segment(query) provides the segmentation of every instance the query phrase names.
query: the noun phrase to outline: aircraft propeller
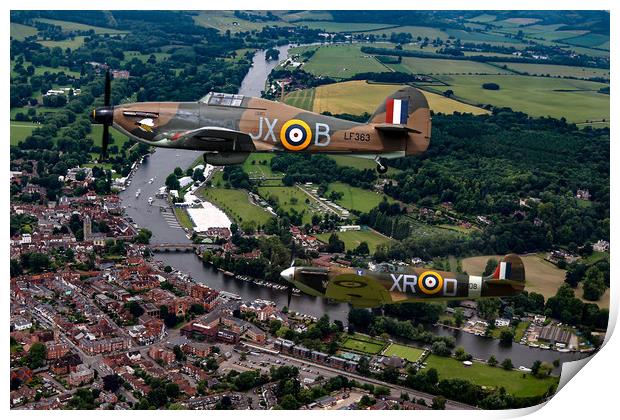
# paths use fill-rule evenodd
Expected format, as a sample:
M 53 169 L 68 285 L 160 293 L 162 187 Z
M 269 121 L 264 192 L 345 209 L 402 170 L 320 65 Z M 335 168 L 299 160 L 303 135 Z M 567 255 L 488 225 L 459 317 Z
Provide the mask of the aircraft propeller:
M 113 116 L 114 108 L 111 104 L 111 76 L 108 68 L 105 75 L 104 96 L 104 106 L 96 109 L 92 111 L 91 119 L 94 123 L 103 124 L 100 160 L 106 160 L 109 141 L 109 128 L 113 122 Z

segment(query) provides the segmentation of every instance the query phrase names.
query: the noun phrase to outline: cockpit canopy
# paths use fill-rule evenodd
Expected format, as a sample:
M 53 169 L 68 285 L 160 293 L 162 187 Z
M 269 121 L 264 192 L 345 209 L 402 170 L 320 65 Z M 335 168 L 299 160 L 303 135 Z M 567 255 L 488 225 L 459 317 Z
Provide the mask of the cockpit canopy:
M 211 92 L 202 98 L 201 98 L 199 102 L 206 104 L 210 106 L 217 106 L 240 107 L 243 101 L 244 97 L 243 95 L 224 93 L 219 93 Z

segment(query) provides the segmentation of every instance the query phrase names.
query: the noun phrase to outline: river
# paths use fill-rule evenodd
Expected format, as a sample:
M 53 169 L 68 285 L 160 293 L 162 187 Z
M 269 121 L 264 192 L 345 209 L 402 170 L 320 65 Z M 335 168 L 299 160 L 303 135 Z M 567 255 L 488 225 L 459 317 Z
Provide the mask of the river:
M 128 187 L 120 195 L 127 214 L 135 223 L 152 231 L 153 235 L 151 242 L 156 243 L 190 243 L 183 229 L 179 228 L 169 213 L 162 213 L 157 205 L 166 206 L 166 201 L 154 198 L 159 188 L 164 185 L 165 178 L 178 166 L 185 169 L 199 156 L 200 152 L 183 150 L 157 149 L 135 172 Z M 236 293 L 245 299 L 251 300 L 259 298 L 274 301 L 280 307 L 285 306 L 287 299 L 286 292 L 271 289 L 225 276 L 202 263 L 193 253 L 158 253 L 155 258 L 192 276 L 194 280 L 202 282 L 215 289 Z M 550 361 L 557 359 L 564 361 L 576 360 L 586 355 L 578 353 L 561 353 L 553 351 L 537 349 L 515 344 L 510 347 L 501 347 L 498 340 L 480 337 L 471 334 L 439 327 L 432 332 L 444 335 L 454 335 L 458 347 L 462 346 L 476 358 L 486 359 L 493 353 L 499 361 L 509 357 L 515 366 L 531 366 L 535 360 Z M 346 321 L 349 308 L 347 304 L 329 302 L 323 299 L 303 295 L 293 297 L 290 306 L 292 310 L 317 317 L 328 314 L 332 320 Z M 277 61 L 266 62 L 264 58 L 264 51 L 258 51 L 254 56 L 253 65 L 244 79 L 238 93 L 245 95 L 259 97 L 269 73 L 277 65 Z M 278 47 L 282 59 L 287 56 L 289 46 Z M 152 207 L 147 202 L 149 196 L 155 199 Z M 140 196 L 136 198 L 137 189 L 141 190 Z

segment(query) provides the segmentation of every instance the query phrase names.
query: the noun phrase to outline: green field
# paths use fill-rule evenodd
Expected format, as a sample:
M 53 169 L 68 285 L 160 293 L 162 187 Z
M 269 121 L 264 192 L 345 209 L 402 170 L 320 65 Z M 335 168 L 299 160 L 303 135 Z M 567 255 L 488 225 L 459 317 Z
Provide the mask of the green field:
M 591 68 L 559 65 L 554 65 L 527 63 L 503 63 L 493 63 L 499 66 L 506 66 L 508 70 L 513 70 L 520 73 L 526 73 L 530 75 L 568 77 L 572 77 L 586 79 L 596 77 L 610 79 L 610 70 L 608 69 Z
M 59 26 L 61 27 L 63 31 L 86 31 L 93 30 L 97 34 L 109 34 L 114 35 L 127 33 L 126 31 L 116 30 L 116 29 L 100 27 L 73 22 L 58 20 L 38 18 L 37 21 Z
M 599 34 L 591 33 L 586 34 L 571 38 L 563 39 L 561 42 L 573 45 L 585 47 L 592 47 L 604 49 L 609 49 L 610 39 L 608 35 Z
M 356 44 L 354 45 L 335 45 L 321 46 L 307 62 L 302 65 L 302 69 L 312 74 L 337 78 L 348 78 L 358 73 L 371 72 L 380 72 L 385 71 L 385 67 L 381 64 L 372 56 L 361 52 L 360 49 L 363 44 Z
M 252 153 L 246 160 L 243 164 L 243 169 L 251 178 L 256 177 L 278 177 L 282 175 L 280 173 L 276 174 L 273 173 L 270 166 L 271 160 L 275 155 L 274 153 Z M 265 164 L 261 163 L 265 161 Z
M 315 88 L 308 88 L 310 89 L 305 89 L 291 92 L 285 96 L 284 101 L 286 104 L 310 111 L 314 110 L 313 109 L 315 93 Z
M 335 232 L 342 241 L 344 241 L 346 250 L 353 250 L 363 242 L 367 242 L 371 255 L 375 251 L 377 246 L 393 242 L 393 240 L 371 230 L 364 230 L 360 231 Z M 321 240 L 322 242 L 327 243 L 331 234 L 328 232 L 316 235 L 317 239 Z
M 272 216 L 260 207 L 251 203 L 247 191 L 239 189 L 230 189 L 211 187 L 207 187 L 199 190 L 199 194 L 206 199 L 213 203 L 239 224 L 245 221 L 253 221 L 261 225 L 265 224 Z
M 515 396 L 521 397 L 538 396 L 544 394 L 548 390 L 550 386 L 557 386 L 559 377 L 549 377 L 542 379 L 537 379 L 533 375 L 513 370 L 507 371 L 500 367 L 492 367 L 479 362 L 474 362 L 472 366 L 467 367 L 461 362 L 451 358 L 440 357 L 435 355 L 431 355 L 426 359 L 427 369 L 431 368 L 435 368 L 438 372 L 440 379 L 457 378 L 468 380 L 482 386 L 499 388 L 503 387 L 510 393 Z
M 224 32 L 229 29 L 232 33 L 256 30 L 260 30 L 266 26 L 286 26 L 290 24 L 278 21 L 258 22 L 253 22 L 235 17 L 233 11 L 215 10 L 211 11 L 204 11 L 193 17 L 195 23 L 200 26 L 217 29 L 222 32 Z
M 25 25 L 13 22 L 10 22 L 10 34 L 11 38 L 18 40 L 23 40 L 27 37 L 37 35 L 38 31 L 35 27 Z
M 447 33 L 442 30 L 437 28 L 418 26 L 399 26 L 394 28 L 390 28 L 368 31 L 366 33 L 381 37 L 385 34 L 388 39 L 392 33 L 409 33 L 413 36 L 414 40 L 418 37 L 424 38 L 433 39 L 439 38 L 445 40 L 449 37 Z
M 174 212 L 178 221 L 181 226 L 185 228 L 190 230 L 194 228 L 194 225 L 186 210 L 178 207 L 174 207 Z
M 392 25 L 380 23 L 366 23 L 344 22 L 320 21 L 298 21 L 294 23 L 297 26 L 306 26 L 310 29 L 318 29 L 330 32 L 343 32 L 347 33 L 356 32 L 365 32 L 378 30 L 384 28 L 394 28 L 393 31 L 400 31 L 399 28 Z
M 382 194 L 367 190 L 351 186 L 347 184 L 339 182 L 330 183 L 325 195 L 327 198 L 332 191 L 341 192 L 343 195 L 342 199 L 336 200 L 336 203 L 349 210 L 355 210 L 366 213 L 381 203 L 385 197 L 391 203 L 396 201 Z
M 128 137 L 118 131 L 114 129 L 110 129 L 109 132 L 112 137 L 113 141 L 110 146 L 114 145 L 118 146 L 119 152 L 122 148 L 124 143 L 125 143 L 131 140 Z M 91 129 L 92 128 L 90 136 L 93 141 L 94 145 L 100 146 L 103 132 L 103 125 L 92 125 Z
M 610 113 L 609 106 L 609 95 L 598 93 L 598 89 L 607 86 L 606 84 L 581 80 L 527 76 L 512 75 L 486 76 L 439 76 L 440 79 L 450 85 L 434 88 L 441 91 L 452 89 L 455 96 L 470 102 L 480 104 L 490 104 L 503 107 L 509 107 L 516 111 L 522 111 L 534 116 L 550 116 L 556 118 L 564 117 L 571 122 L 582 122 L 588 120 L 609 120 Z M 497 83 L 501 89 L 495 91 L 483 89 L 481 85 L 490 82 Z
M 44 46 L 50 48 L 60 47 L 63 51 L 67 48 L 74 50 L 82 46 L 84 43 L 85 36 L 76 36 L 72 39 L 68 39 L 60 41 L 43 40 L 37 42 Z
M 372 170 L 376 170 L 376 163 L 371 159 L 362 158 L 353 156 L 345 155 L 330 155 L 330 158 L 336 161 L 339 166 L 346 166 L 361 170 L 367 169 Z M 395 168 L 389 167 L 387 175 L 394 174 L 400 172 L 400 170 Z
M 296 186 L 274 186 L 272 187 L 262 186 L 258 188 L 258 193 L 263 199 L 267 200 L 271 197 L 275 198 L 278 203 L 278 207 L 287 212 L 296 211 L 298 214 L 303 212 L 302 221 L 304 223 L 310 223 L 314 213 L 319 211 L 319 207 L 309 196 Z M 306 199 L 308 199 L 309 203 L 306 203 Z
M 397 356 L 410 362 L 416 362 L 420 357 L 423 354 L 424 350 L 419 348 L 392 343 L 384 352 L 383 354 L 389 356 Z
M 135 58 L 145 64 L 152 54 L 157 62 L 161 62 L 167 59 L 171 55 L 164 52 L 157 52 L 150 54 L 143 54 L 138 51 L 128 51 L 124 53 L 124 58 L 121 62 L 124 64 L 133 60 Z
M 396 71 L 406 72 L 414 74 L 427 74 L 432 75 L 455 74 L 509 74 L 512 72 L 485 63 L 473 61 L 411 57 L 403 57 L 401 64 L 388 65 Z
M 27 122 L 15 121 L 11 121 L 10 126 L 10 144 L 15 145 L 24 140 L 27 136 L 31 135 L 32 131 L 39 125 L 33 123 Z
M 378 354 L 384 347 L 386 343 L 376 340 L 374 340 L 369 337 L 353 338 L 349 337 L 342 343 L 341 348 L 361 353 L 370 354 Z

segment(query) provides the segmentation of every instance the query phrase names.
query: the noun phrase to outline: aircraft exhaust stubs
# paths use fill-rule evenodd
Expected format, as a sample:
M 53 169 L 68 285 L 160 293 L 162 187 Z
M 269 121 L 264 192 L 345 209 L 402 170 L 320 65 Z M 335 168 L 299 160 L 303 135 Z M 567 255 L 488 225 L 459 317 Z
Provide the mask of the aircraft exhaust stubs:
M 298 119 L 294 119 L 292 120 L 288 120 L 282 127 L 280 134 L 280 139 L 283 146 L 287 149 L 293 151 L 298 151 L 303 150 L 310 145 L 312 138 L 312 131 L 307 123 Z
M 418 289 L 422 291 L 424 294 L 431 295 L 435 294 L 439 292 L 443 289 L 444 280 L 437 272 L 431 271 L 425 271 L 418 279 Z

